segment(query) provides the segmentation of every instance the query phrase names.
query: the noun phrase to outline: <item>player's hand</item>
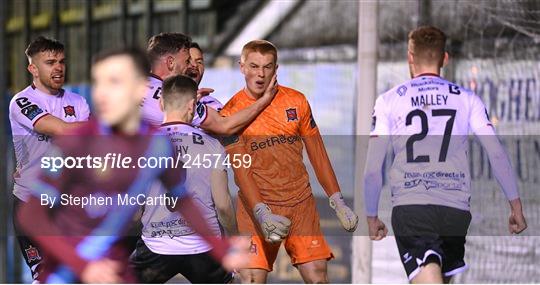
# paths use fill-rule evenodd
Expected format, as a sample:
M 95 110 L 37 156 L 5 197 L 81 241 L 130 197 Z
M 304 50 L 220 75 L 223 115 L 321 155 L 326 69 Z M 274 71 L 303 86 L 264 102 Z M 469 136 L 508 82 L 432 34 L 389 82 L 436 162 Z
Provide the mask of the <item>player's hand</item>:
M 509 219 L 509 230 L 511 234 L 519 234 L 524 231 L 527 227 L 527 224 L 524 216 L 522 211 L 511 211 L 511 213 Z
M 199 88 L 197 91 L 197 101 L 199 101 L 202 97 L 207 96 L 215 91 L 214 89 L 210 88 Z
M 331 208 L 334 209 L 339 220 L 344 229 L 350 232 L 354 232 L 357 226 L 358 222 L 358 217 L 345 203 L 343 197 L 339 191 L 329 197 L 329 203 Z
M 279 243 L 288 235 L 291 224 L 291 222 L 288 218 L 278 215 L 273 214 L 270 209 L 265 203 L 259 203 L 254 207 L 253 211 L 263 233 L 264 237 L 267 242 L 274 243 Z
M 525 230 L 527 226 L 525 218 L 523 214 L 521 200 L 518 198 L 508 202 L 509 203 L 511 208 L 511 213 L 509 219 L 509 232 L 512 234 L 518 234 Z
M 377 217 L 367 217 L 367 221 L 368 225 L 370 239 L 375 241 L 382 240 L 387 235 L 388 231 L 384 223 Z
M 277 93 L 278 89 L 277 78 L 277 73 L 275 73 L 272 78 L 263 95 L 262 98 L 267 100 L 269 104 L 273 99 Z
M 120 263 L 109 259 L 103 259 L 95 261 L 91 261 L 84 269 L 81 275 L 81 279 L 82 283 L 122 283 L 123 281 L 119 273 L 121 269 Z
M 228 252 L 225 256 L 222 261 L 222 265 L 227 271 L 231 272 L 235 272 L 236 270 L 244 268 L 248 266 L 250 241 L 250 238 L 246 236 L 234 236 L 229 239 L 230 247 Z

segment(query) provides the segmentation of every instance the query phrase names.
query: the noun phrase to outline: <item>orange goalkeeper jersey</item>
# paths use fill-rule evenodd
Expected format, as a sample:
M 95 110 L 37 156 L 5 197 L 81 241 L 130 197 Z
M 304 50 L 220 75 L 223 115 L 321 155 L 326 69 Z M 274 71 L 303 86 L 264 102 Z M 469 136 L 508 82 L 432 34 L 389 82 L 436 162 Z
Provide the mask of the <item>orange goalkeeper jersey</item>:
M 296 90 L 282 86 L 278 86 L 278 92 L 271 103 L 248 127 L 243 130 L 237 140 L 226 147 L 243 147 L 245 152 L 251 156 L 252 163 L 250 169 L 254 181 L 259 189 L 261 197 L 265 203 L 277 205 L 294 205 L 311 195 L 311 189 L 309 185 L 309 178 L 303 160 L 303 147 L 302 138 L 316 135 L 320 136 L 318 128 L 312 116 L 309 104 L 304 95 Z M 224 107 L 220 113 L 227 116 L 245 108 L 254 103 L 255 99 L 248 95 L 245 90 L 240 90 Z

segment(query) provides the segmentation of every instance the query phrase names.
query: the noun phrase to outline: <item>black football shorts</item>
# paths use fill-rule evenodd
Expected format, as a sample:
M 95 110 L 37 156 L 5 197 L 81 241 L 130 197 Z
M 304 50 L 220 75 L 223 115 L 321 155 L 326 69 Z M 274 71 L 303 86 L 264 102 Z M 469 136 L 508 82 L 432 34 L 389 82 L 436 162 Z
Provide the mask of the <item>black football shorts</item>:
M 466 270 L 467 267 L 464 261 L 466 235 L 470 224 L 471 218 L 471 212 L 445 206 L 435 205 L 403 205 L 401 206 L 395 206 L 392 211 L 392 225 L 401 259 L 408 277 L 410 281 L 419 273 L 423 265 L 433 262 L 438 263 L 442 269 L 443 277 L 449 277 Z

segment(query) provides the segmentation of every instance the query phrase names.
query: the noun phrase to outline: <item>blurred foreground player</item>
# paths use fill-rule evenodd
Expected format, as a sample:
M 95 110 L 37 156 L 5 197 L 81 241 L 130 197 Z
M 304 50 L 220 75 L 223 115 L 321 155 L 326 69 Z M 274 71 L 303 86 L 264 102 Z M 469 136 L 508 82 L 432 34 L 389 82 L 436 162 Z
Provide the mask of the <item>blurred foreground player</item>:
M 209 159 L 209 166 L 186 165 L 187 176 L 185 186 L 203 215 L 204 220 L 208 223 L 213 233 L 219 237 L 224 235 L 224 231 L 229 235 L 237 234 L 236 222 L 228 187 L 227 172 L 222 162 L 225 158 L 225 151 L 218 140 L 191 125 L 197 94 L 197 83 L 189 77 L 179 75 L 170 77 L 163 82 L 162 107 L 165 115 L 161 130 L 169 136 L 178 156 L 182 157 L 184 162 Z M 178 213 L 163 205 L 146 205 L 142 217 L 143 227 L 141 240 L 139 240 L 135 251 L 131 256 L 130 261 L 140 281 L 144 283 L 163 283 L 180 273 L 192 283 L 230 283 L 233 276 L 208 254 L 212 248 L 198 235 L 190 227 L 185 218 Z M 157 196 L 167 191 L 163 187 L 153 186 L 151 196 Z
M 240 189 L 237 207 L 237 220 L 240 233 L 252 234 L 250 261 L 248 268 L 239 271 L 243 283 L 265 283 L 268 273 L 272 269 L 282 240 L 293 264 L 298 269 L 305 283 L 327 283 L 327 261 L 333 257 L 332 253 L 321 232 L 319 218 L 302 155 L 304 144 L 319 181 L 329 198 L 331 206 L 335 211 L 343 227 L 348 231 L 354 231 L 359 219 L 350 208 L 346 206 L 316 123 L 311 113 L 310 106 L 304 95 L 297 91 L 283 86 L 278 86 L 278 91 L 270 105 L 247 127 L 238 135 L 223 139 L 229 154 L 249 154 L 253 162 L 250 168 L 234 168 L 236 182 Z M 271 42 L 256 40 L 246 44 L 242 50 L 240 67 L 246 81 L 246 87 L 240 91 L 226 104 L 221 113 L 229 116 L 258 102 L 266 91 L 276 85 L 277 50 Z
M 470 208 L 471 189 L 467 155 L 468 147 L 468 135 L 470 131 L 474 133 L 488 155 L 492 170 L 510 204 L 511 210 L 509 222 L 509 233 L 518 234 L 527 228 L 518 191 L 516 177 L 506 153 L 499 141 L 481 99 L 473 92 L 440 77 L 440 70 L 448 60 L 448 55 L 445 51 L 446 35 L 435 27 L 426 26 L 415 29 L 409 34 L 408 47 L 408 61 L 412 79 L 379 96 L 374 107 L 373 124 L 370 136 L 364 184 L 367 220 L 371 239 L 380 240 L 386 236 L 387 230 L 384 224 L 377 216 L 379 199 L 382 186 L 382 168 L 388 145 L 392 145 L 395 156 L 389 175 L 392 194 L 392 224 L 401 258 L 409 280 L 413 283 L 436 283 L 449 282 L 452 276 L 465 270 L 467 266 L 464 261 L 465 239 L 471 219 Z
M 63 89 L 66 68 L 65 64 L 64 45 L 58 41 L 40 36 L 30 43 L 25 52 L 29 62 L 28 70 L 32 75 L 32 84 L 14 96 L 10 102 L 9 115 L 17 164 L 14 176 L 14 209 L 17 209 L 20 204 L 26 202 L 30 195 L 30 183 L 40 174 L 39 162 L 41 158 L 50 148 L 51 138 L 79 125 L 81 121 L 86 121 L 89 116 L 89 108 L 84 98 Z M 14 219 L 14 227 L 23 256 L 31 270 L 33 279 L 37 279 L 40 269 L 42 255 L 38 247 L 29 239 L 22 234 L 18 223 Z
M 149 41 L 147 51 L 152 65 L 151 70 L 152 74 L 150 78 L 150 89 L 142 102 L 142 118 L 154 125 L 159 126 L 163 120 L 163 113 L 160 109 L 159 98 L 160 100 L 163 80 L 176 75 L 185 75 L 189 76 L 190 70 L 195 68 L 190 58 L 191 38 L 181 33 L 161 33 L 152 37 Z M 237 112 L 234 116 L 226 117 L 221 116 L 217 111 L 208 107 L 204 104 L 198 101 L 193 121 L 195 126 L 203 129 L 209 133 L 229 135 L 239 131 L 252 121 L 272 100 L 275 94 L 275 90 L 272 90 L 260 98 L 256 104 L 252 104 L 249 108 Z
M 93 120 L 66 136 L 58 137 L 55 143 L 54 157 L 65 158 L 69 157 L 78 158 L 92 156 L 92 163 L 86 162 L 82 168 L 44 169 L 42 177 L 33 188 L 33 196 L 19 211 L 18 217 L 24 230 L 41 246 L 46 256 L 43 273 L 37 279 L 42 282 L 53 283 L 83 282 L 88 283 L 114 283 L 123 282 L 132 283 L 137 281 L 128 266 L 128 253 L 123 243 L 125 239 L 124 233 L 130 226 L 133 214 L 138 210 L 140 204 L 122 202 L 122 196 L 131 200 L 139 195 L 145 195 L 151 183 L 159 181 L 169 190 L 170 196 L 180 198 L 174 209 L 188 217 L 193 229 L 213 246 L 212 255 L 228 269 L 241 265 L 237 252 L 227 255 L 228 243 L 215 235 L 208 228 L 197 207 L 187 195 L 184 187 L 185 173 L 180 165 L 161 166 L 157 168 L 141 167 L 129 164 L 125 166 L 94 164 L 95 158 L 105 158 L 113 154 L 124 157 L 129 157 L 136 161 L 142 158 L 172 157 L 173 150 L 167 137 L 156 133 L 154 129 L 140 121 L 139 103 L 147 91 L 147 73 L 149 66 L 145 54 L 136 50 L 127 49 L 105 53 L 95 60 L 92 70 L 92 97 L 99 120 Z M 76 199 L 101 197 L 101 202 L 96 198 L 83 208 Z M 59 202 L 68 195 L 74 198 L 65 203 Z M 52 202 L 43 205 L 44 196 Z

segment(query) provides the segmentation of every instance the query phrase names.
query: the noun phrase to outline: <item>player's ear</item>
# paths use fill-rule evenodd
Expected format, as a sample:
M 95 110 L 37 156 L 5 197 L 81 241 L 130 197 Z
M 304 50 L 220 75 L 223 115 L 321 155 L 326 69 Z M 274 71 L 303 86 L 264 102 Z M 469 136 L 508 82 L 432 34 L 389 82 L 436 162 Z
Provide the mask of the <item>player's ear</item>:
M 33 77 L 37 77 L 37 67 L 33 64 L 30 63 L 27 67 L 27 71 L 28 69 L 29 73 L 31 73 Z
M 245 64 L 241 61 L 239 61 L 240 69 L 242 74 L 246 75 L 245 66 Z
M 406 53 L 408 54 L 407 59 L 408 57 L 408 63 L 412 65 L 414 64 L 414 57 L 411 51 L 410 50 Z
M 195 101 L 196 103 L 195 99 L 190 99 L 188 103 L 187 109 L 188 107 L 188 113 L 190 114 L 194 114 L 195 106 Z
M 444 67 L 448 64 L 449 60 L 449 56 L 448 52 L 445 52 L 444 55 L 443 63 L 443 67 Z
M 164 103 L 162 97 L 162 96 L 157 100 L 159 100 L 159 104 L 160 110 L 161 112 L 165 112 Z
M 173 57 L 169 55 L 168 57 L 167 55 L 166 61 L 166 65 L 168 70 L 171 71 L 174 69 L 174 57 Z

